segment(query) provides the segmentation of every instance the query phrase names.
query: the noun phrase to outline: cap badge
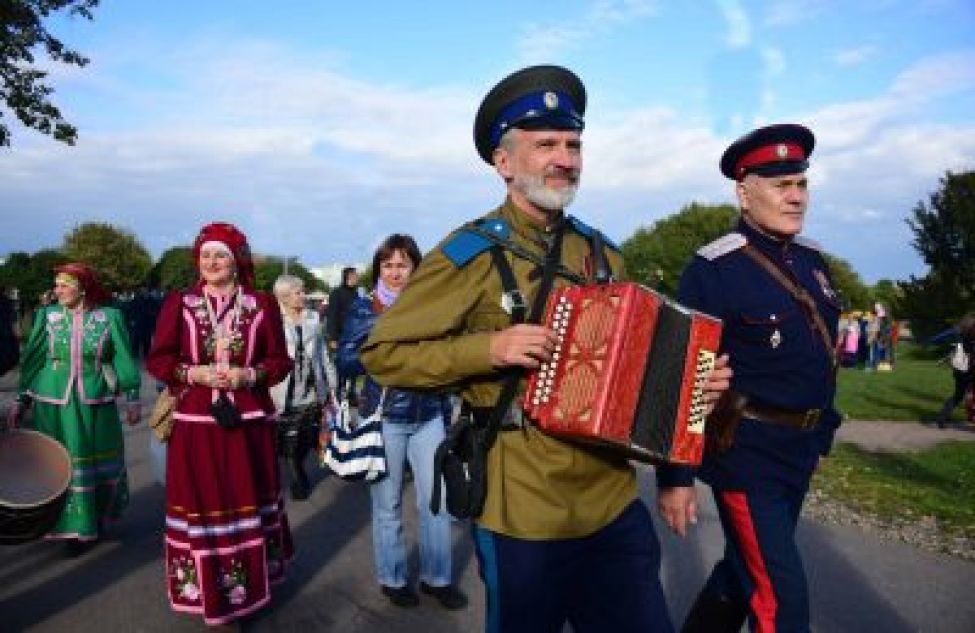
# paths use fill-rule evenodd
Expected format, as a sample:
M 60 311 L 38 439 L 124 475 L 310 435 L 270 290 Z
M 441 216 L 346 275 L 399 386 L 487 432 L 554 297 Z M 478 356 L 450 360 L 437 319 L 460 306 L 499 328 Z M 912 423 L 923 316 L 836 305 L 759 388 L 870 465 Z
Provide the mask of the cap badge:
M 776 148 L 776 153 L 779 159 L 783 159 L 783 160 L 787 158 L 789 154 L 789 150 L 786 144 L 778 144 Z
M 544 105 L 551 110 L 558 108 L 559 104 L 559 100 L 557 94 L 551 91 L 544 92 L 543 99 Z

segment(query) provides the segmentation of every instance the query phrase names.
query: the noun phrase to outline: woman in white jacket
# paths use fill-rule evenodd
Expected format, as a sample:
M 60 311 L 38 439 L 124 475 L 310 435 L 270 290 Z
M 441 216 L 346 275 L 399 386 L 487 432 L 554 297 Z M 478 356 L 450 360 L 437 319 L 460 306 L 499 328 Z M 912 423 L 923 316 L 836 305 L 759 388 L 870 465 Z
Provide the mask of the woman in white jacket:
M 335 385 L 335 371 L 325 353 L 324 328 L 316 312 L 305 307 L 304 283 L 299 277 L 281 274 L 275 281 L 273 290 L 281 308 L 288 354 L 294 361 L 294 368 L 287 378 L 271 389 L 271 395 L 279 417 L 277 438 L 279 454 L 287 460 L 292 481 L 290 490 L 293 499 L 302 500 L 308 497 L 311 488 L 303 464 L 308 453 L 316 444 L 324 406 L 328 401 L 331 385 Z

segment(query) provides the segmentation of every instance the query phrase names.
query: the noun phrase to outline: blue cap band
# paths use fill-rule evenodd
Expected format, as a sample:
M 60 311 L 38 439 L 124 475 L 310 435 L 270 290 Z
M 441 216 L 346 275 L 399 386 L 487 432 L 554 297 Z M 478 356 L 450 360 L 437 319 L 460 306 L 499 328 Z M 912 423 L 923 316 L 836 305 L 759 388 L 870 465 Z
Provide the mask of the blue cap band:
M 509 129 L 530 123 L 534 126 L 550 125 L 555 129 L 583 130 L 584 126 L 584 119 L 576 110 L 568 94 L 560 91 L 541 91 L 527 94 L 513 101 L 502 109 L 491 129 L 491 145 L 496 148 L 503 134 Z

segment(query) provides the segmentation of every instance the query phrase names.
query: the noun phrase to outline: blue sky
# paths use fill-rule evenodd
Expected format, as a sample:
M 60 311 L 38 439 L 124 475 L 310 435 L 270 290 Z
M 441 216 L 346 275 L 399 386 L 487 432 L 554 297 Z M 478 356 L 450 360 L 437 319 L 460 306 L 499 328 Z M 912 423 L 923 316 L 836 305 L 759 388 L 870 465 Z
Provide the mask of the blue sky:
M 103 0 L 92 21 L 57 19 L 52 30 L 92 59 L 83 70 L 51 66 L 56 103 L 81 132 L 77 147 L 67 147 L 14 126 L 14 148 L 0 151 L 0 253 L 58 246 L 64 234 L 81 221 L 108 221 L 133 231 L 153 254 L 190 242 L 201 224 L 218 218 L 239 224 L 258 252 L 297 256 L 307 265 L 368 260 L 377 241 L 392 231 L 413 233 L 427 250 L 451 228 L 494 207 L 504 195 L 501 180 L 475 154 L 470 131 L 481 95 L 505 74 L 530 63 L 559 63 L 580 74 L 589 90 L 583 185 L 570 212 L 602 228 L 617 241 L 692 202 L 732 203 L 732 185 L 718 173 L 717 160 L 727 143 L 757 124 L 795 120 L 814 128 L 818 142 L 810 175 L 813 197 L 805 233 L 851 264 L 868 282 L 925 273 L 903 218 L 935 189 L 944 171 L 975 169 L 975 8 L 971 0 L 749 1 L 583 0 L 558 2 L 398 2 Z

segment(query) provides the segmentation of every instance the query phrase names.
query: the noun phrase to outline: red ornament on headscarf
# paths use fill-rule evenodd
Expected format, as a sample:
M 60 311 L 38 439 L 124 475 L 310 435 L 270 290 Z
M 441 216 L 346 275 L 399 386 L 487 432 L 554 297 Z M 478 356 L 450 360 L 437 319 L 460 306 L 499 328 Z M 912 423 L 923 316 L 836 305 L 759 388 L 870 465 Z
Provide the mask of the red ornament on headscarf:
M 216 222 L 204 226 L 195 240 L 193 247 L 194 264 L 199 272 L 200 251 L 204 243 L 212 241 L 219 242 L 227 246 L 234 258 L 238 276 L 237 281 L 246 288 L 253 288 L 254 282 L 254 267 L 249 246 L 245 235 L 232 224 L 224 222 Z
M 111 303 L 112 297 L 110 292 L 101 285 L 93 269 L 85 264 L 78 262 L 71 262 L 54 268 L 55 274 L 67 274 L 77 279 L 84 294 L 85 305 L 90 308 L 102 306 Z

